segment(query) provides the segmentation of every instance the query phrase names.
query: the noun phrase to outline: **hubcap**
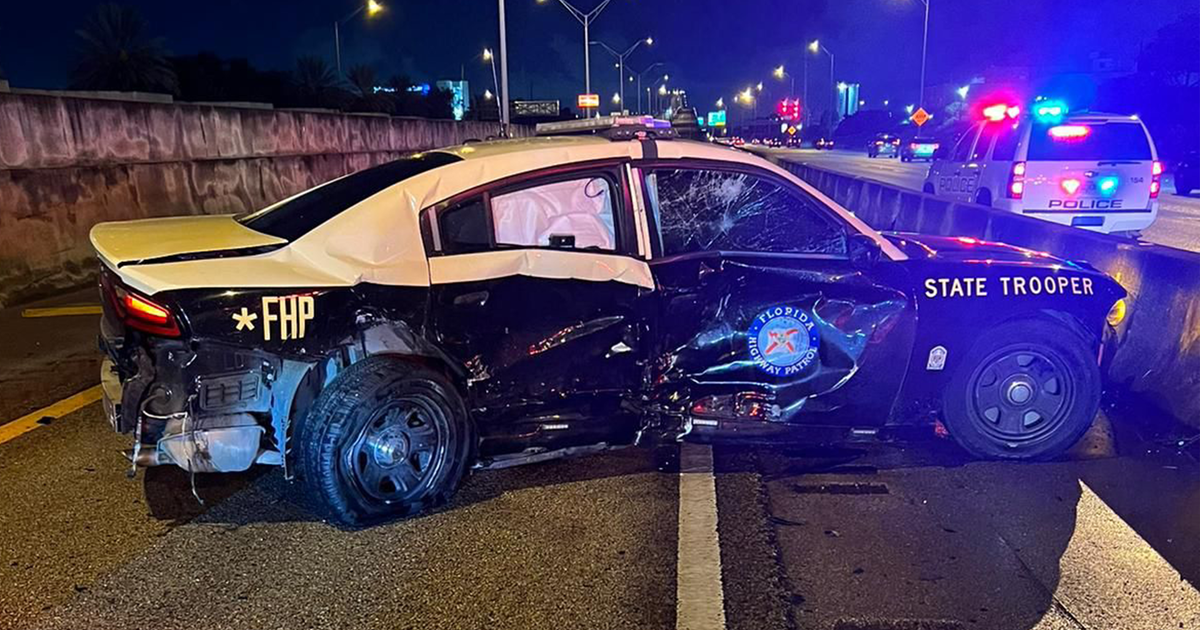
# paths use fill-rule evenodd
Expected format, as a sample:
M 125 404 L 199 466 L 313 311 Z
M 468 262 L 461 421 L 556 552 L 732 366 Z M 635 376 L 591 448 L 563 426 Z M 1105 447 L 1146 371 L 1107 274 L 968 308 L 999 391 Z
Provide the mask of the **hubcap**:
M 1066 365 L 1056 354 L 1042 349 L 1023 349 L 1019 350 L 1001 350 L 987 359 L 974 371 L 970 383 L 973 410 L 980 426 L 988 436 L 1010 447 L 1016 447 L 1045 439 L 1059 427 L 1070 410 L 1074 393 Z
M 345 453 L 345 465 L 354 484 L 367 499 L 387 503 L 400 501 L 421 495 L 440 472 L 446 457 L 446 422 L 438 407 L 423 397 L 398 399 L 379 409 L 365 424 L 356 438 Z

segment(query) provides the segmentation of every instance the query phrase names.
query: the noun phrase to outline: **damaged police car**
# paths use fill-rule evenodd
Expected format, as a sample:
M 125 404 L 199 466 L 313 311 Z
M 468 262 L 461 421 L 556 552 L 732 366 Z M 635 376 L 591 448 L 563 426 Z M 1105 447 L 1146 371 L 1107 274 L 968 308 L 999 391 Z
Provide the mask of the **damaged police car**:
M 1060 455 L 1084 434 L 1097 411 L 1101 389 L 1100 357 L 1123 313 L 1125 292 L 1111 279 L 1088 266 L 1028 250 L 970 239 L 879 234 L 794 175 L 743 151 L 670 138 L 670 129 L 651 119 L 605 118 L 551 125 L 554 133 L 581 130 L 589 134 L 483 142 L 423 153 L 345 176 L 246 216 L 201 216 L 99 224 L 90 235 L 101 262 L 103 377 L 106 405 L 115 430 L 133 433 L 134 466 L 175 465 L 193 472 L 230 472 L 261 464 L 282 465 L 325 516 L 348 525 L 416 512 L 446 499 L 471 467 L 499 467 L 633 444 L 734 440 L 832 442 L 875 434 L 901 423 L 932 423 L 939 411 L 949 434 L 978 457 L 1041 459 Z

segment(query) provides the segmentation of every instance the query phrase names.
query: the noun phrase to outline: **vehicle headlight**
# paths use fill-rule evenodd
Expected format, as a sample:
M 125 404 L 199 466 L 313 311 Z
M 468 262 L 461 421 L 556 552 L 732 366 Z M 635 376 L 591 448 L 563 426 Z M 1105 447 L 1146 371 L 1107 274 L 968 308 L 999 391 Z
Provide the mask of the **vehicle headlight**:
M 1118 299 L 1111 308 L 1106 317 L 1106 320 L 1109 325 L 1115 327 L 1119 325 L 1126 318 L 1127 312 L 1127 304 L 1125 299 Z

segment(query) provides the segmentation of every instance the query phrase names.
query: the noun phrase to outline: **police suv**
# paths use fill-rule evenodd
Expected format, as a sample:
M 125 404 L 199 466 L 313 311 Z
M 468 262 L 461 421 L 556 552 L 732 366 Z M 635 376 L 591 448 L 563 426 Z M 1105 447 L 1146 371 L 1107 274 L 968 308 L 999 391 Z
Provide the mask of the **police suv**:
M 1156 220 L 1163 168 L 1149 133 L 1138 117 L 1095 113 L 1068 114 L 1065 105 L 1057 102 L 1035 103 L 1033 116 L 1022 116 L 1020 107 L 1000 104 L 983 109 L 984 119 L 963 135 L 952 149 L 934 159 L 922 188 L 925 192 L 964 201 L 987 205 L 1070 226 L 1080 227 L 1106 233 L 1136 234 Z
M 280 465 L 324 516 L 348 526 L 415 512 L 445 500 L 471 468 L 500 467 L 628 445 L 727 440 L 832 442 L 882 433 L 900 423 L 932 423 L 936 411 L 958 443 L 977 456 L 1023 459 L 1053 458 L 1073 444 L 1093 422 L 1102 388 L 1098 360 L 1123 314 L 1123 288 L 1093 268 L 1033 251 L 970 239 L 877 233 L 828 198 L 784 170 L 743 151 L 671 138 L 670 127 L 648 118 L 602 118 L 543 126 L 549 137 L 482 142 L 422 153 L 342 177 L 249 215 L 184 217 L 101 224 L 90 235 L 101 262 L 103 386 L 113 428 L 132 433 L 134 466 L 175 465 L 193 472 L 236 472 L 257 464 Z

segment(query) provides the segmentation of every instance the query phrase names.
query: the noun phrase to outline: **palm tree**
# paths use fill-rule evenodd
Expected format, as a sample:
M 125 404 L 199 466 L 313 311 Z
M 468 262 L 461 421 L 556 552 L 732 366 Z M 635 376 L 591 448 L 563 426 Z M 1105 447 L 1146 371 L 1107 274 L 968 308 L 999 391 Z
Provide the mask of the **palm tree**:
M 148 24 L 135 9 L 115 4 L 104 4 L 99 6 L 82 28 L 75 31 L 81 42 L 76 65 L 73 72 L 73 86 L 80 89 L 176 93 L 178 85 L 176 75 L 168 60 L 161 38 L 148 39 L 143 36 Z
M 336 108 L 340 105 L 344 95 L 339 86 L 340 80 L 330 67 L 327 62 L 320 58 L 309 56 L 298 58 L 294 79 L 302 102 L 307 106 L 328 107 Z
M 357 96 L 350 109 L 357 111 L 391 113 L 395 108 L 394 100 L 387 93 L 378 93 L 376 89 L 377 85 L 376 74 L 373 68 L 368 65 L 358 65 L 350 69 L 348 76 L 349 82 Z

